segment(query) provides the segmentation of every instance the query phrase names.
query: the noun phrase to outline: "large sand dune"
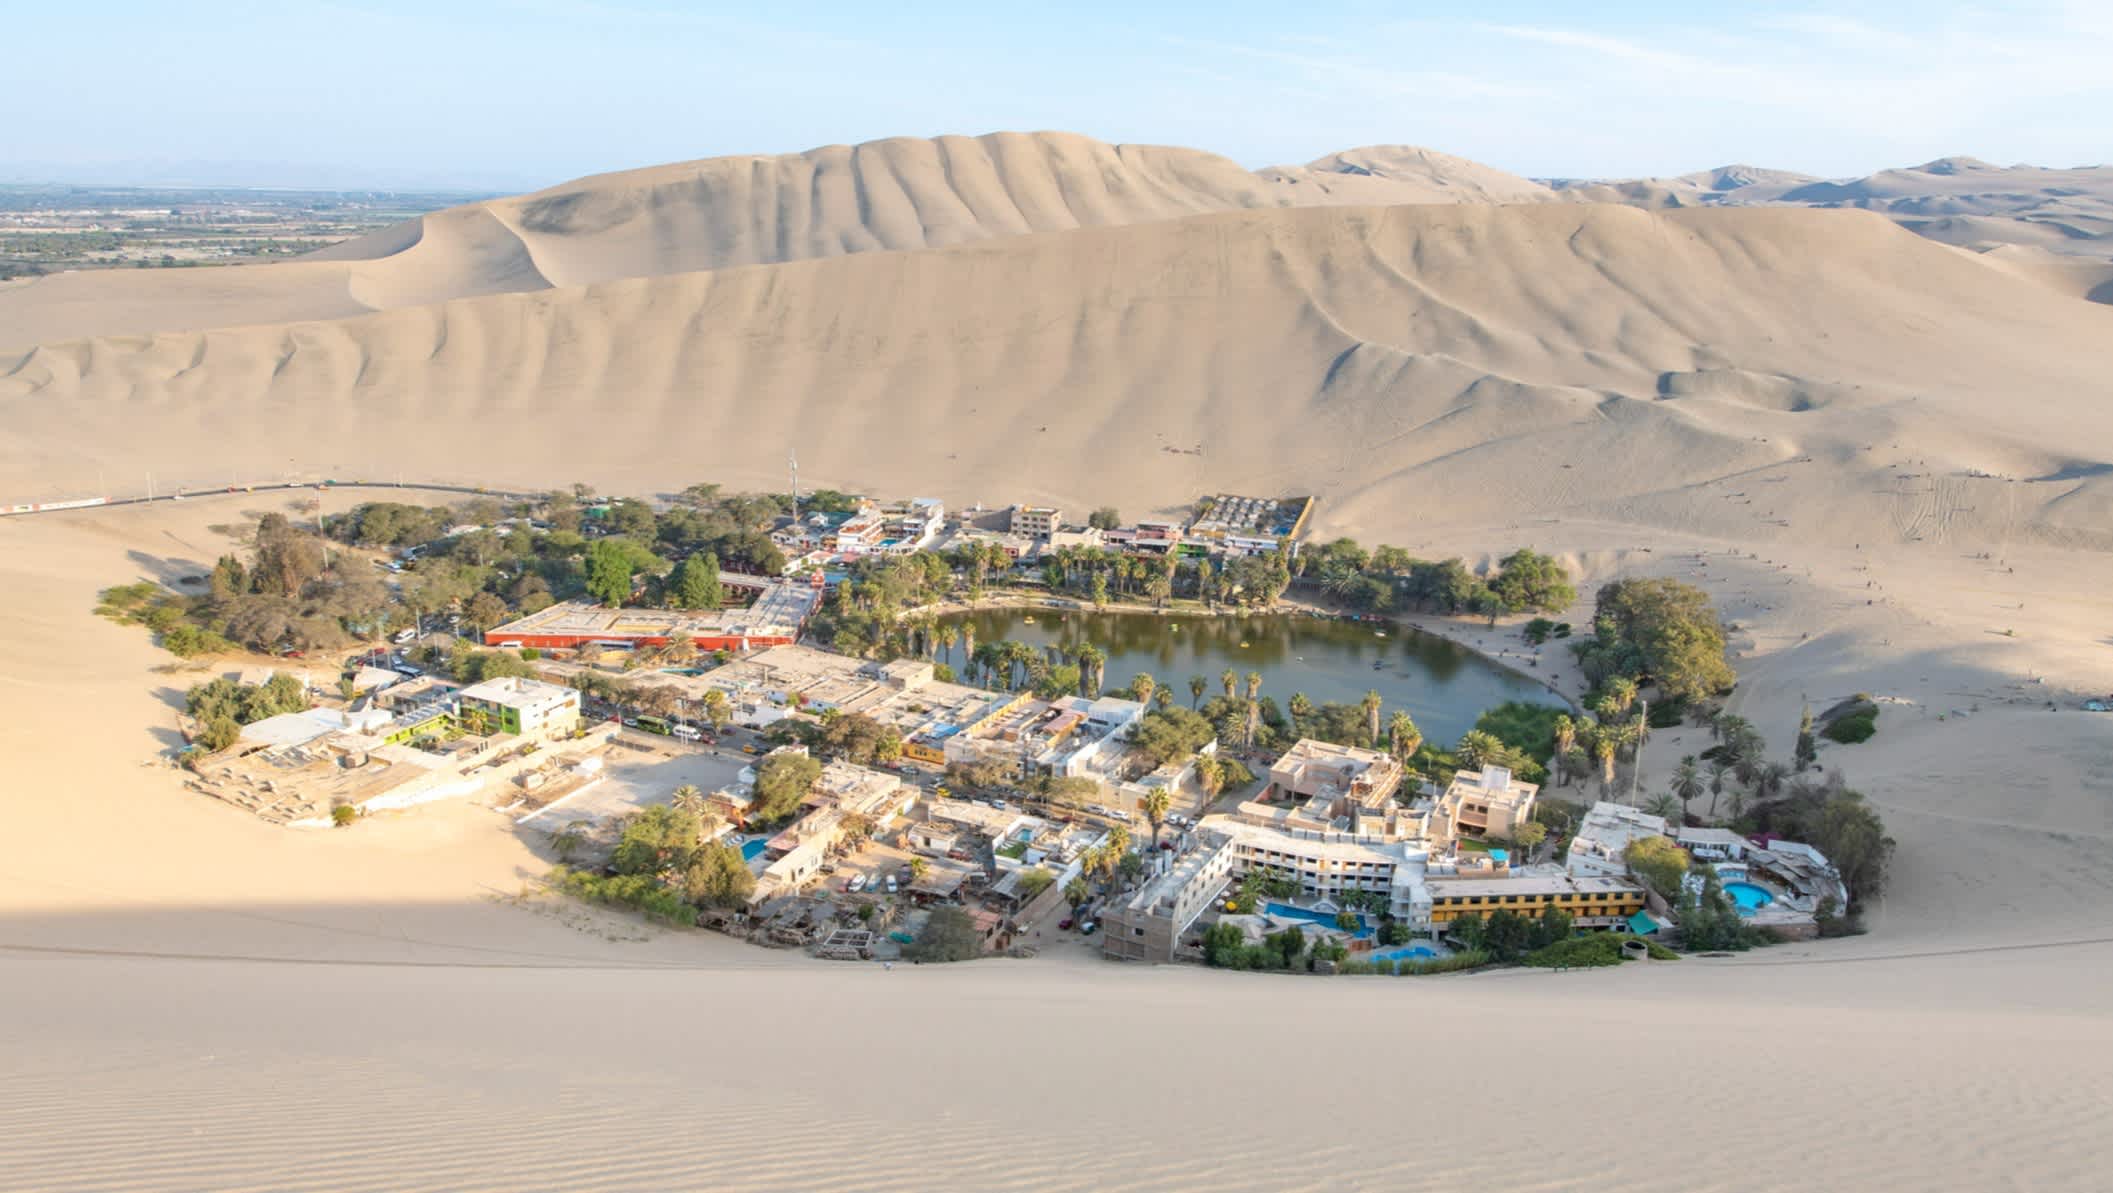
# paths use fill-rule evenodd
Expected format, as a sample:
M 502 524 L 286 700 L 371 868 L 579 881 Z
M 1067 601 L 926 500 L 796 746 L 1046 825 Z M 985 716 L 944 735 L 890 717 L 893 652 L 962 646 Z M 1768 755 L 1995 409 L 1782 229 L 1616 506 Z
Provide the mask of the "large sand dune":
M 1192 149 L 1108 144 L 1068 133 L 1001 133 L 980 137 L 902 138 L 775 156 L 722 157 L 583 178 L 531 194 L 476 203 L 431 214 L 291 262 L 141 276 L 111 271 L 59 275 L 0 289 L 0 348 L 88 335 L 127 334 L 322 318 L 479 295 L 873 251 L 916 249 L 1026 233 L 1168 219 L 1201 212 L 1279 205 L 1269 184 L 1227 159 Z
M 1229 475 L 1259 489 L 1317 492 L 1381 534 L 1419 505 L 1442 502 L 1465 518 L 1592 511 L 1751 537 L 1928 535 L 1953 540 L 2104 536 L 2113 407 L 2093 348 L 2113 332 L 2113 316 L 1863 213 L 1748 210 L 1653 213 L 1619 207 L 1539 205 L 1276 210 L 1017 238 L 937 252 L 876 254 L 477 298 L 331 321 L 47 344 L 0 362 L 0 469 L 24 499 L 85 490 L 99 475 L 217 483 L 285 472 L 550 484 L 554 474 L 615 486 L 676 486 L 707 475 L 737 483 L 774 483 L 784 451 L 796 448 L 813 475 L 881 491 L 934 490 L 953 501 L 1031 496 L 1152 508 L 1177 502 Z M 1902 434 L 1917 436 L 1911 471 L 1970 478 L 1934 518 L 1869 524 L 1872 488 L 1896 484 Z M 1788 472 L 1762 508 L 1693 499 L 1694 487 L 1780 465 Z

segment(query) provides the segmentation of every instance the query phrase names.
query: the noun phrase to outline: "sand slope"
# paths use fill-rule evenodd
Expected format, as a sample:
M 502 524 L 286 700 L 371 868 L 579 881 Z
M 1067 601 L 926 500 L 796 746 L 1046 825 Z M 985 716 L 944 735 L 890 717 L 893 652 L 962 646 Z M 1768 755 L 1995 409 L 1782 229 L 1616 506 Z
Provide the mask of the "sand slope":
M 1416 146 L 1390 145 L 1362 147 L 1331 154 L 1301 166 L 1267 168 L 1258 172 L 1288 204 L 1301 206 L 1544 202 L 1560 197 L 1547 186 L 1473 161 Z
M 1327 506 L 1442 501 L 1469 517 L 1587 509 L 1691 529 L 1756 536 L 2104 536 L 2113 407 L 2093 350 L 2113 329 L 2113 316 L 1864 213 L 1758 209 L 1654 214 L 1629 208 L 1534 205 L 1275 210 L 1017 238 L 937 252 L 879 254 L 477 298 L 334 321 L 44 345 L 0 364 L 0 469 L 28 499 L 90 487 L 97 473 L 219 485 L 250 471 L 551 484 L 553 472 L 613 486 L 676 486 L 706 476 L 741 484 L 775 483 L 783 451 L 796 447 L 809 474 L 853 487 L 997 501 L 1027 496 L 1148 508 L 1186 500 L 1215 477 L 1244 476 L 1251 488 L 1319 492 Z M 1927 516 L 1873 507 L 1867 494 L 1899 470 L 1886 443 L 1916 433 L 1918 471 L 1989 473 Z M 1691 486 L 1805 459 L 1760 508 L 1691 499 Z M 382 438 L 364 429 L 412 422 L 426 433 Z M 1121 480 L 1074 467 L 1094 458 Z
M 1272 206 L 1283 202 L 1268 184 L 1227 159 L 1192 149 L 1109 144 L 1065 133 L 999 133 L 981 137 L 902 138 L 775 156 L 721 157 L 583 178 L 538 192 L 440 211 L 291 262 L 137 276 L 143 271 L 64 274 L 0 290 L 0 348 L 89 335 L 124 334 L 322 318 L 479 295 L 882 250 L 916 249 L 1033 232 L 1160 220 L 1201 212 Z

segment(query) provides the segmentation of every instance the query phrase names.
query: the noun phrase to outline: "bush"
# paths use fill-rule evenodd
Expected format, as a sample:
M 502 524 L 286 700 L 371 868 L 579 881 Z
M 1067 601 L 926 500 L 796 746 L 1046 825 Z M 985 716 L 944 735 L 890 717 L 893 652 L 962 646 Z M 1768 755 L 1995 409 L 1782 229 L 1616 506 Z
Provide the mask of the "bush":
M 1613 966 L 1621 963 L 1623 937 L 1612 933 L 1596 933 L 1557 942 L 1521 957 L 1521 965 L 1542 968 L 1575 968 Z
M 566 893 L 591 902 L 625 907 L 641 911 L 650 918 L 669 924 L 695 924 L 695 914 L 679 895 L 662 885 L 653 876 L 641 874 L 604 877 L 561 866 L 552 872 L 552 883 Z
M 903 947 L 904 956 L 915 961 L 948 962 L 971 960 L 983 953 L 982 935 L 964 908 L 942 906 L 934 909 L 912 943 Z
M 1557 627 L 1555 622 L 1545 617 L 1535 617 L 1525 624 L 1522 632 L 1524 639 L 1530 644 L 1539 645 L 1547 641 Z
M 331 819 L 334 827 L 342 828 L 351 826 L 358 817 L 358 811 L 350 804 L 340 804 L 332 809 Z
M 520 657 L 525 661 L 534 661 L 539 660 L 542 656 L 542 652 L 540 648 L 532 647 L 521 647 L 519 650 Z
M 1836 742 L 1844 744 L 1856 744 L 1867 740 L 1876 733 L 1877 707 L 1864 707 L 1846 714 L 1830 722 L 1822 731 L 1823 735 Z
M 1396 976 L 1422 976 L 1473 970 L 1490 964 L 1491 959 L 1488 953 L 1478 950 L 1465 950 L 1445 957 L 1419 961 L 1397 963 L 1395 970 Z
M 234 643 L 217 633 L 187 624 L 178 624 L 168 628 L 162 635 L 161 645 L 180 658 L 190 658 L 211 654 L 231 653 L 237 649 Z
M 1340 963 L 1336 972 L 1345 976 L 1368 975 L 1374 973 L 1376 969 L 1372 963 L 1360 960 L 1351 960 Z
M 1650 938 L 1641 938 L 1646 946 L 1649 958 L 1658 961 L 1676 961 L 1682 958 L 1680 953 Z

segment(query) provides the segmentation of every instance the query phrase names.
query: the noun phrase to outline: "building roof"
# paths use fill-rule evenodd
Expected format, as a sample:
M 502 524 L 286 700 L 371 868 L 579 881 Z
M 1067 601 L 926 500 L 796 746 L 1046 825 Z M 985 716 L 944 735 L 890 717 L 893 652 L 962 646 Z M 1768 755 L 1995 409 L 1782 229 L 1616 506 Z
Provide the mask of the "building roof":
M 487 631 L 485 642 L 524 637 L 562 637 L 621 643 L 643 639 L 753 637 L 794 639 L 820 602 L 820 590 L 809 584 L 792 581 L 766 580 L 722 572 L 722 584 L 755 589 L 758 595 L 750 607 L 715 610 L 613 609 L 585 602 L 563 602 Z
M 577 702 L 579 694 L 576 689 L 529 678 L 510 676 L 483 681 L 465 688 L 457 694 L 458 698 L 526 710 L 540 710 Z
M 1751 847 L 1746 838 L 1733 830 L 1717 827 L 1680 827 L 1675 834 L 1676 840 L 1683 845 L 1714 845 Z

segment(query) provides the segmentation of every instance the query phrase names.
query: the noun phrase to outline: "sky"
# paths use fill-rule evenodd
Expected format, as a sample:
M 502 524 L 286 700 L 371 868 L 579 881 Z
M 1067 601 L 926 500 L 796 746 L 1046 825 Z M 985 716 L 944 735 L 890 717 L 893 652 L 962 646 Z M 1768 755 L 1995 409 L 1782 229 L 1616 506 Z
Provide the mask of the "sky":
M 910 3 L 685 4 L 667 0 L 282 0 L 189 5 L 124 1 L 13 6 L 0 100 L 0 180 L 522 190 L 596 172 L 734 153 L 775 153 L 903 135 L 1061 129 L 1109 140 L 1183 145 L 1216 151 L 1251 167 L 1302 162 L 1361 144 L 1420 144 L 1533 177 L 1629 177 L 1680 173 L 1737 162 L 1843 177 L 1955 154 L 2056 166 L 2113 163 L 2113 7 L 2107 0 L 1833 5 L 1702 0 L 1679 3 L 1190 2 Z

